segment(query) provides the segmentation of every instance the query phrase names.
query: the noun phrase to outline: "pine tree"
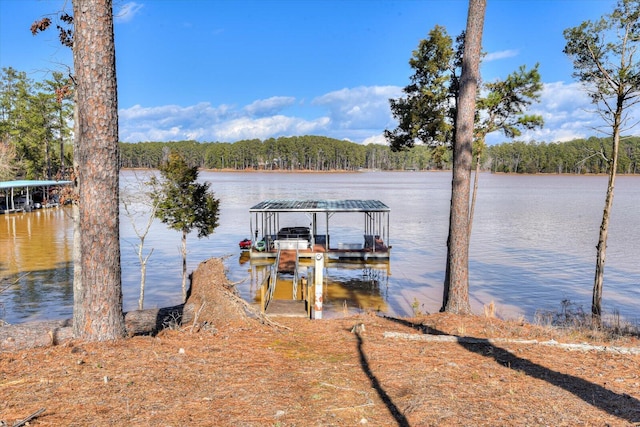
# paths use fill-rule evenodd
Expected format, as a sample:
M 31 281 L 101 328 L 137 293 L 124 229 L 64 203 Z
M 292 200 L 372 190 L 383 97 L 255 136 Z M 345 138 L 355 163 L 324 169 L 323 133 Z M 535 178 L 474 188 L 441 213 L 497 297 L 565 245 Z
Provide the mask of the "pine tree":
M 168 157 L 167 161 L 160 168 L 162 180 L 152 177 L 151 184 L 155 189 L 152 194 L 154 202 L 158 207 L 155 215 L 171 229 L 182 231 L 182 244 L 181 248 L 182 260 L 182 289 L 183 301 L 187 296 L 187 234 L 196 229 L 198 233 L 198 238 L 207 237 L 212 233 L 218 225 L 218 216 L 219 202 L 209 190 L 210 184 L 206 183 L 202 184 L 197 182 L 198 176 L 197 167 L 190 167 L 179 154 L 172 152 Z

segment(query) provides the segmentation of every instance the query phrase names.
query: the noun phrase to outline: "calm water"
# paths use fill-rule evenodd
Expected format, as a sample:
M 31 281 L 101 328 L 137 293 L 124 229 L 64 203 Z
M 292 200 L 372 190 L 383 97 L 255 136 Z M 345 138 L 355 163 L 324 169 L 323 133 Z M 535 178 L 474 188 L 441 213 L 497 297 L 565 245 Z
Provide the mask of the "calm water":
M 261 273 L 240 256 L 237 241 L 249 236 L 249 207 L 264 199 L 283 198 L 379 199 L 391 208 L 390 244 L 394 247 L 388 268 L 327 269 L 326 318 L 373 307 L 390 314 L 403 315 L 411 314 L 415 305 L 423 312 L 435 312 L 440 308 L 445 264 L 451 173 L 382 172 L 346 174 L 217 173 L 201 172 L 200 179 L 211 183 L 211 187 L 221 202 L 220 225 L 212 237 L 200 239 L 194 234 L 188 238 L 188 263 L 190 271 L 209 257 L 224 257 L 230 279 L 246 299 L 253 299 Z M 557 310 L 562 299 L 569 299 L 589 312 L 597 242 L 607 177 L 557 176 L 514 176 L 482 174 L 471 243 L 470 262 L 470 288 L 472 307 L 479 314 L 484 304 L 494 301 L 499 315 L 510 318 L 523 315 L 531 319 L 537 309 Z M 6 322 L 15 323 L 29 320 L 68 318 L 72 312 L 71 259 L 72 223 L 65 208 L 0 216 L 0 273 L 6 278 L 2 283 L 17 283 L 0 294 L 0 303 Z M 637 320 L 640 301 L 640 177 L 618 177 L 608 246 L 603 303 L 604 312 L 618 311 L 631 320 Z M 146 248 L 154 250 L 148 264 L 145 307 L 150 308 L 180 303 L 181 262 L 179 253 L 180 235 L 155 220 L 146 241 Z M 123 291 L 126 311 L 137 308 L 139 267 L 135 247 L 138 242 L 129 217 L 122 213 L 121 222 Z M 136 191 L 134 172 L 126 171 L 121 174 L 124 192 Z M 332 232 L 347 231 L 353 217 L 332 219 Z M 146 220 L 141 214 L 135 222 L 140 225 Z M 132 206 L 144 212 L 144 204 Z M 356 217 L 357 227 L 361 227 L 361 219 Z

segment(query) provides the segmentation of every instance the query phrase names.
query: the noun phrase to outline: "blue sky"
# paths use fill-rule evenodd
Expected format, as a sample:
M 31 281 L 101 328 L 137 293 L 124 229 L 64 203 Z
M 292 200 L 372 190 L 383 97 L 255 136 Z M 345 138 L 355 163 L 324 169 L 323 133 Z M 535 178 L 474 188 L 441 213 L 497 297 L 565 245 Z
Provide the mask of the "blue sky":
M 468 0 L 261 0 L 252 1 L 214 0 L 114 0 L 114 9 L 121 138 L 122 142 L 187 140 L 232 142 L 243 139 L 313 134 L 366 143 L 384 143 L 383 129 L 396 127 L 387 99 L 398 97 L 412 74 L 408 61 L 413 51 L 435 25 L 444 26 L 453 38 L 466 27 Z M 612 11 L 615 0 L 488 0 L 482 48 L 488 54 L 480 70 L 485 81 L 503 78 L 523 64 L 530 68 L 538 61 L 545 88 L 541 101 L 529 111 L 545 116 L 545 129 L 524 134 L 520 140 L 554 142 L 595 135 L 596 115 L 589 112 L 589 100 L 572 77 L 572 64 L 562 52 L 564 44 L 563 30 Z M 0 0 L 0 66 L 27 72 L 34 80 L 48 79 L 48 72 L 72 66 L 71 53 L 60 45 L 53 30 L 33 37 L 28 29 L 33 21 L 71 5 L 71 0 Z M 488 143 L 506 141 L 501 135 L 489 135 Z M 640 119 L 640 106 L 635 115 Z

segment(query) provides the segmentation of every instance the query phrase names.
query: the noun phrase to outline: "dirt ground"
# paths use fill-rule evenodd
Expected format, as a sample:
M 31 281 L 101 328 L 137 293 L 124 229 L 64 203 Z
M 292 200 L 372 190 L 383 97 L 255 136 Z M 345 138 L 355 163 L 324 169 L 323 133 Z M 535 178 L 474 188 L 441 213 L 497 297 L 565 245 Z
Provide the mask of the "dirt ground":
M 390 319 L 372 313 L 332 320 L 278 319 L 271 325 L 254 318 L 207 321 L 203 310 L 197 323 L 167 329 L 154 336 L 139 336 L 113 342 L 91 343 L 68 341 L 56 346 L 0 353 L 0 419 L 11 427 L 41 408 L 45 409 L 28 422 L 33 426 L 189 426 L 572 426 L 640 426 L 640 342 L 631 336 L 608 342 L 583 334 L 478 316 L 430 315 L 409 319 Z M 542 342 L 550 340 L 560 343 L 584 343 L 607 346 L 577 350 Z M 208 300 L 208 307 L 223 303 Z

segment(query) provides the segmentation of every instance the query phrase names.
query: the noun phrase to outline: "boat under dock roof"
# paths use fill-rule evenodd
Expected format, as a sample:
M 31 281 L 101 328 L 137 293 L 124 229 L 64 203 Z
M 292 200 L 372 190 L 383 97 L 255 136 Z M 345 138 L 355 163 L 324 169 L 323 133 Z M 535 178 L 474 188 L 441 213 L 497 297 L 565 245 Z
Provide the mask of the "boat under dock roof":
M 251 259 L 277 257 L 281 249 L 296 249 L 301 257 L 300 251 L 309 253 L 322 252 L 327 254 L 328 259 L 388 259 L 391 247 L 389 243 L 389 221 L 390 207 L 378 200 L 338 199 L 267 199 L 249 208 L 251 219 L 251 235 L 254 239 L 250 247 Z M 330 219 L 334 214 L 363 215 L 362 230 L 357 232 L 359 221 L 349 221 L 346 230 L 344 222 L 340 231 L 330 235 Z M 290 215 L 306 214 L 309 222 L 301 225 L 298 217 L 295 222 L 288 222 Z

